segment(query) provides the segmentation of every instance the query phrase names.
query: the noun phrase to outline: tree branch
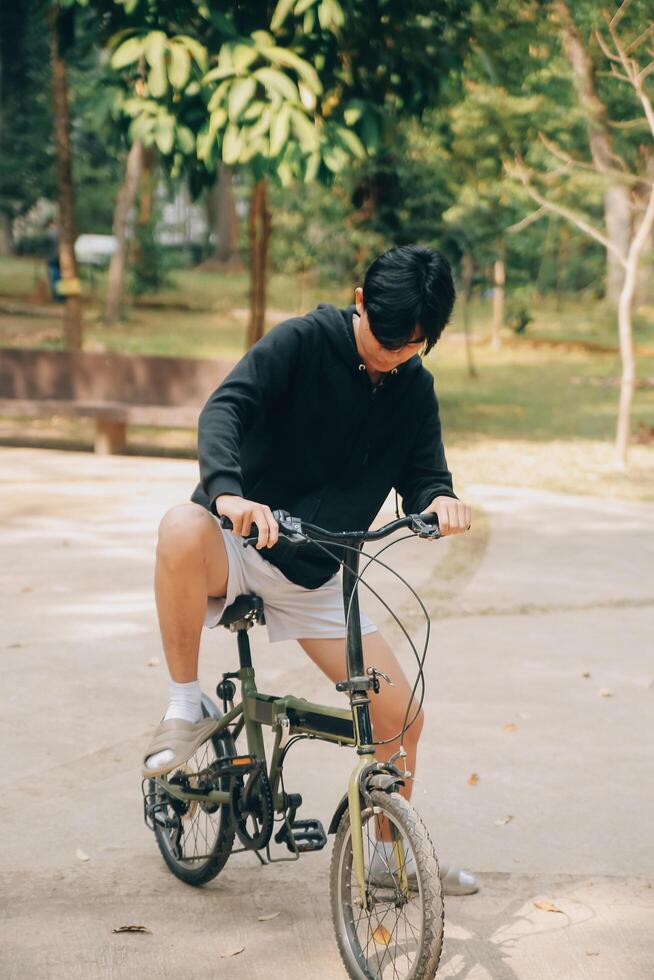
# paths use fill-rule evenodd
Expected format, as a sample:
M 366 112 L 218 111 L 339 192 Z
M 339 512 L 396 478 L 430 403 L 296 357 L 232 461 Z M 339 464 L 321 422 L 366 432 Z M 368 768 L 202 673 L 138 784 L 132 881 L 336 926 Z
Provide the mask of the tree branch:
M 507 233 L 516 233 L 525 229 L 547 213 L 547 209 L 542 205 L 537 211 L 533 212 L 520 221 L 505 228 L 504 231 Z
M 531 184 L 530 174 L 523 161 L 516 157 L 515 166 L 504 160 L 504 166 L 509 176 L 520 181 L 531 198 L 541 206 L 561 216 L 600 243 L 618 259 L 622 265 L 626 267 L 626 258 L 606 236 L 582 217 L 572 210 L 546 198 Z
M 549 152 L 558 159 L 565 163 L 583 170 L 598 174 L 600 173 L 595 165 L 577 159 L 573 157 L 566 151 L 561 148 L 542 133 L 539 133 L 539 138 Z M 629 173 L 627 166 L 622 158 L 614 154 L 616 158 L 625 169 L 619 170 L 611 168 L 607 168 L 601 171 L 601 175 L 617 177 L 628 184 L 645 182 L 647 185 L 652 182 L 637 175 Z
M 623 0 L 620 6 L 613 16 L 610 23 L 613 27 L 617 27 L 618 24 L 626 12 L 627 9 L 630 4 L 631 0 Z

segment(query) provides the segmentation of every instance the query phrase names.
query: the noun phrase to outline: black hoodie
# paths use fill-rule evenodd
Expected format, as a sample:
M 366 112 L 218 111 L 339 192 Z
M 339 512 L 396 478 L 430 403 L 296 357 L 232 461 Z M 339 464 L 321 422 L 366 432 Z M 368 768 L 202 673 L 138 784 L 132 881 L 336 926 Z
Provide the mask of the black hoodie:
M 222 494 L 234 494 L 281 510 L 330 530 L 367 530 L 392 488 L 402 496 L 404 514 L 420 513 L 437 495 L 455 497 L 445 457 L 433 379 L 417 355 L 384 376 L 379 384 L 373 385 L 356 349 L 352 321 L 355 305 L 340 310 L 329 304 L 320 304 L 304 316 L 291 318 L 274 327 L 246 353 L 208 400 L 199 417 L 198 448 L 201 480 L 191 498 L 216 514 L 215 499 Z M 337 561 L 312 545 L 294 548 L 280 537 L 278 544 L 259 553 L 295 583 L 313 590 L 326 582 L 339 567 Z

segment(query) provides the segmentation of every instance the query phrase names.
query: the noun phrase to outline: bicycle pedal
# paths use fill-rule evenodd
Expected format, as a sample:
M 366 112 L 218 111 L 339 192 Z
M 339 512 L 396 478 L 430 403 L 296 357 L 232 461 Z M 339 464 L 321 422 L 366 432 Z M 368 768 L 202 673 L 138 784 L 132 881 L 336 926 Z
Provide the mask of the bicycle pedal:
M 327 844 L 327 837 L 320 819 L 315 818 L 295 820 L 290 827 L 290 835 L 288 826 L 284 824 L 280 831 L 275 835 L 275 842 L 280 843 L 285 843 L 289 851 L 301 853 L 320 850 Z

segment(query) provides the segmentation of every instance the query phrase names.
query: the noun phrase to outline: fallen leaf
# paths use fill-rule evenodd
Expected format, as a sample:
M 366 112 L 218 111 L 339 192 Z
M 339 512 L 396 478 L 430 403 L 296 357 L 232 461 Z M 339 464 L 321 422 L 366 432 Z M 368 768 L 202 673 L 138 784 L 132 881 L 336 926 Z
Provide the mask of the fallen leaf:
M 501 826 L 506 824 L 513 819 L 513 815 L 507 815 L 494 821 L 496 826 Z
M 27 586 L 21 589 L 21 593 L 29 593 L 33 591 L 33 587 L 29 586 Z
M 614 692 L 611 690 L 607 688 L 603 688 L 598 692 L 599 696 L 607 698 L 612 697 L 614 696 Z
M 468 778 L 467 782 L 468 784 L 473 786 L 478 784 L 479 778 L 478 774 L 474 771 Z
M 280 911 L 272 913 L 258 916 L 258 921 L 268 921 L 273 919 L 280 915 Z
M 554 912 L 564 914 L 561 909 L 560 909 L 551 902 L 546 900 L 539 901 L 533 901 L 534 906 L 544 911 L 549 912 Z
M 599 951 L 587 951 L 586 954 L 588 956 L 597 956 L 599 955 Z
M 239 947 L 235 947 L 231 949 L 225 951 L 220 954 L 220 958 L 229 958 L 238 955 L 244 951 L 244 945 Z
M 77 858 L 81 861 L 85 862 L 90 860 L 89 856 L 80 848 L 77 848 L 75 852 Z
M 372 933 L 372 938 L 376 943 L 388 946 L 391 938 L 391 934 L 386 927 L 381 924 L 380 923 Z
M 517 729 L 517 725 L 513 723 L 509 723 L 503 726 L 503 731 L 508 733 L 515 732 Z
M 590 678 L 591 675 L 589 671 L 583 671 L 580 676 L 585 679 Z
M 146 665 L 150 667 L 154 667 L 159 666 L 161 662 L 159 657 L 153 657 L 147 661 Z
M 134 933 L 151 934 L 151 931 L 146 927 L 142 925 L 128 925 L 112 929 L 113 933 Z
M 15 644 L 11 644 L 6 648 L 11 649 L 17 649 L 22 648 L 23 644 L 19 643 L 13 643 Z

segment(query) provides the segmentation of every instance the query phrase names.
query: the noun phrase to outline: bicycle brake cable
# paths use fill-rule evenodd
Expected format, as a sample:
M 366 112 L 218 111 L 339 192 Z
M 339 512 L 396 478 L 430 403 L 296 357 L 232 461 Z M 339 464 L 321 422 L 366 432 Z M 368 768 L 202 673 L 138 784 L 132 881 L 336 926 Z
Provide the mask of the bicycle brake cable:
M 396 543 L 415 537 L 411 534 L 385 544 L 374 556 L 358 548 L 339 542 L 337 547 L 357 552 L 368 559 L 364 569 L 355 575 L 356 583 L 362 583 L 376 597 L 390 614 L 406 637 L 418 666 L 418 672 L 410 696 L 400 732 L 391 738 L 375 741 L 375 745 L 383 745 L 403 738 L 407 730 L 413 725 L 420 713 L 424 700 L 425 692 L 424 669 L 430 634 L 430 619 L 424 604 L 415 590 L 403 577 L 400 573 L 379 559 L 378 555 Z M 418 601 L 427 623 L 427 632 L 422 657 L 418 653 L 415 645 L 401 621 L 389 605 L 370 584 L 361 577 L 372 562 L 375 562 L 396 576 L 409 590 Z M 311 538 L 311 542 L 343 566 L 344 561 L 338 557 L 323 543 L 326 539 Z M 413 699 L 420 684 L 421 690 L 416 711 L 411 721 L 407 723 Z M 346 627 L 349 623 L 354 591 L 350 598 L 346 618 Z

